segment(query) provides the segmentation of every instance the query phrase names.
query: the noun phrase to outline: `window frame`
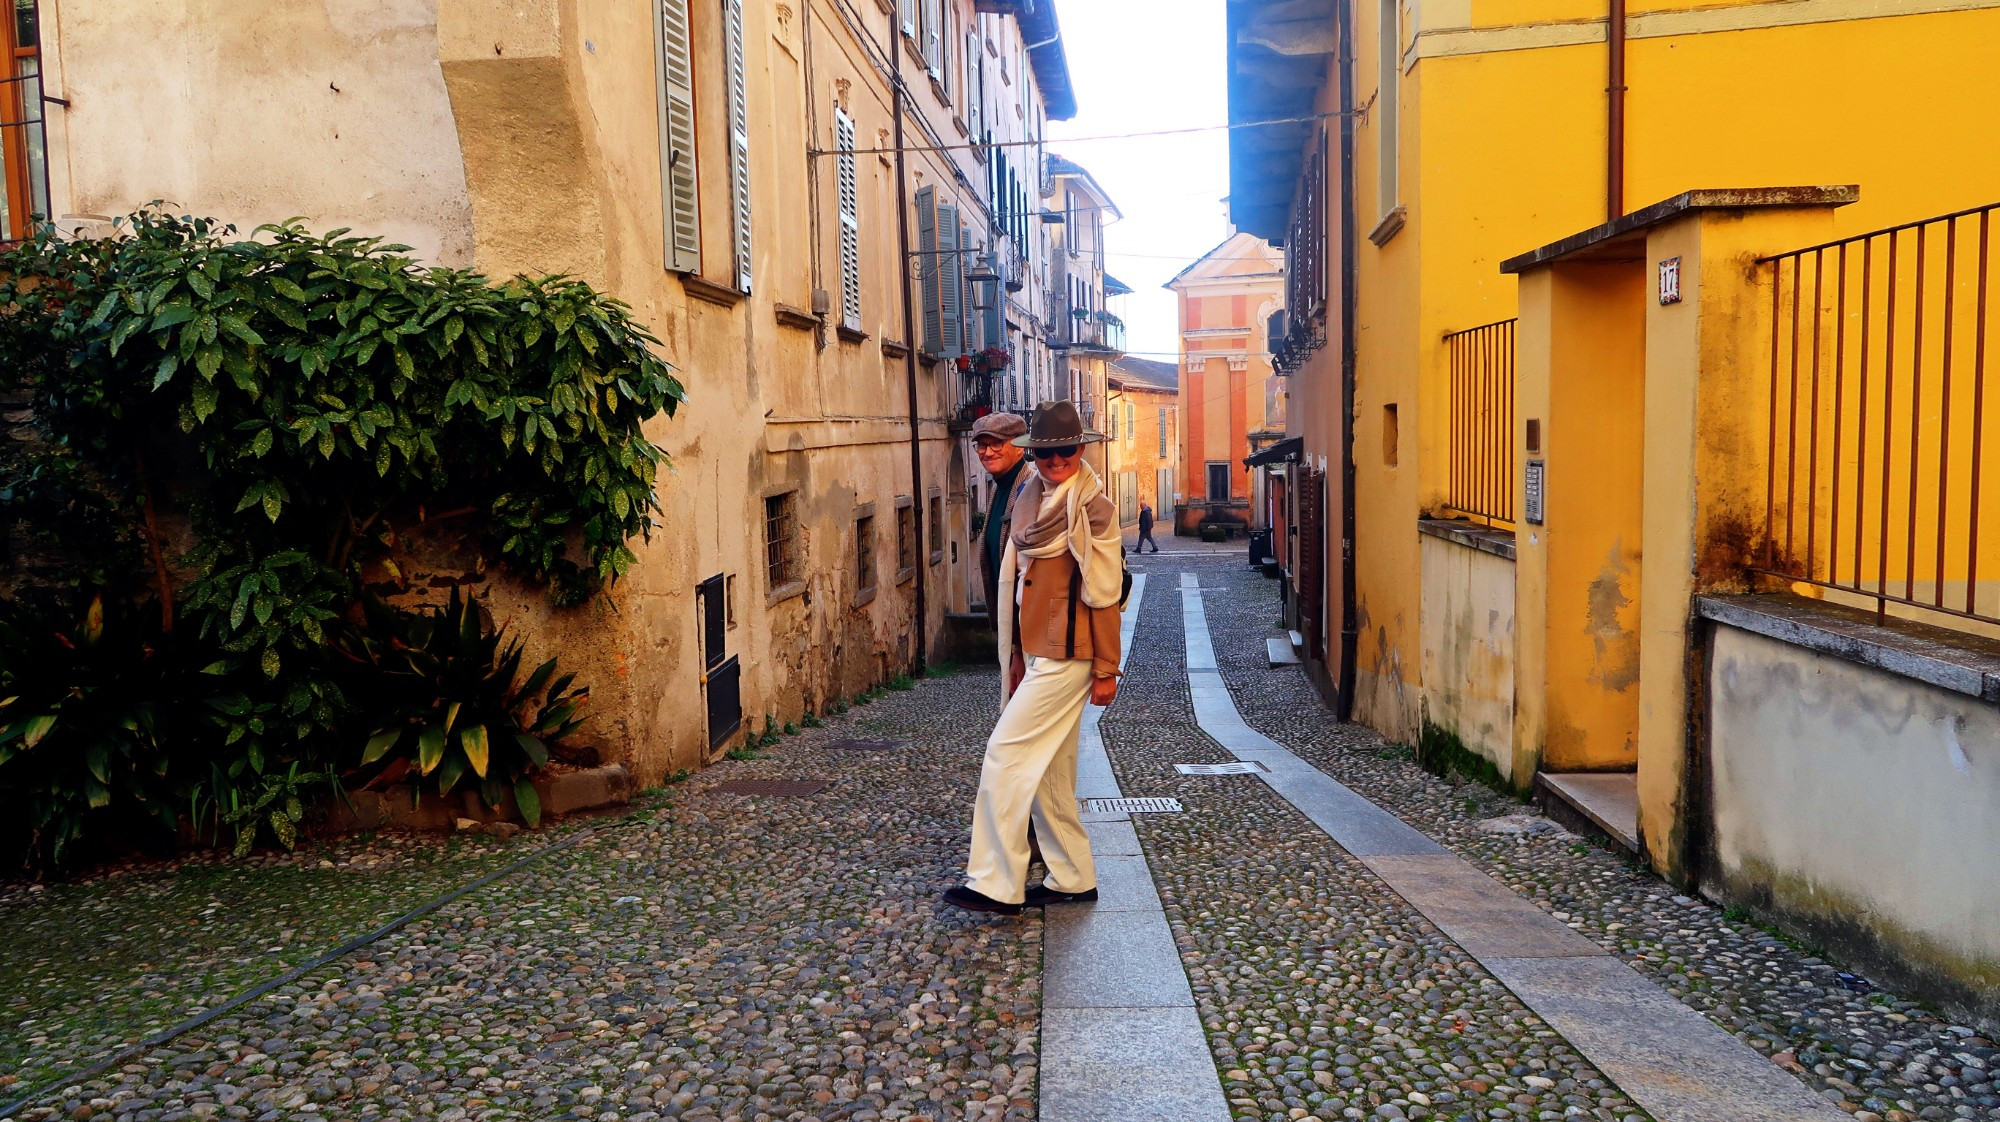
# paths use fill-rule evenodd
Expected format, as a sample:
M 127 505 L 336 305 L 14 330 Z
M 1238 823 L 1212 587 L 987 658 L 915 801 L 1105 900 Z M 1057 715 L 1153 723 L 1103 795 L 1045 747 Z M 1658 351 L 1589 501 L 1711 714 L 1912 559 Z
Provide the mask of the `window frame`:
M 794 484 L 768 490 L 764 494 L 764 568 L 767 607 L 802 594 L 807 586 L 805 575 L 805 537 L 798 514 L 798 488 Z M 786 534 L 773 541 L 773 503 L 778 503 Z M 774 546 L 782 556 L 774 558 Z
M 943 507 L 944 503 L 941 491 L 937 488 L 930 488 L 927 495 L 927 525 L 930 550 L 929 562 L 933 565 L 941 564 L 945 555 L 945 541 Z
M 875 503 L 867 503 L 857 507 L 853 516 L 854 538 L 850 572 L 856 582 L 852 603 L 856 607 L 868 604 L 876 598 L 879 584 L 879 571 L 875 525 Z
M 1226 460 L 1205 460 L 1205 478 L 1204 501 L 1211 505 L 1233 502 L 1233 475 L 1230 462 Z M 1216 471 L 1221 468 L 1223 485 L 1221 498 L 1216 497 Z
M 1402 0 L 1381 0 L 1379 10 L 1378 96 L 1377 101 L 1377 209 L 1379 218 L 1387 220 L 1399 205 L 1400 118 L 1401 28 Z
M 10 122 L 0 129 L 0 210 L 4 210 L 4 221 L 0 221 L 0 244 L 25 239 L 53 217 L 48 165 L 43 34 L 38 0 L 26 0 L 36 40 L 25 46 L 19 41 L 17 19 L 22 9 L 10 1 L 4 18 L 0 18 L 0 57 L 5 57 L 6 69 L 0 72 L 0 121 Z M 24 64 L 33 66 L 33 74 L 21 73 Z
M 912 496 L 901 495 L 896 497 L 894 505 L 896 537 L 896 564 L 895 583 L 899 585 L 913 581 L 918 566 L 917 556 L 920 545 L 918 538 L 917 511 Z

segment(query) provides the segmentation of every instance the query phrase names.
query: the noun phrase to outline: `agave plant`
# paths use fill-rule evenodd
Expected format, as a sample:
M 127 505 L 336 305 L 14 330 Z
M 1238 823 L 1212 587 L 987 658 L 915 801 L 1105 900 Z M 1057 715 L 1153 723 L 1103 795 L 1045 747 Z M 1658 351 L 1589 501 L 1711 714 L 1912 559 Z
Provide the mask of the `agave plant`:
M 525 821 L 539 824 L 540 802 L 528 776 L 549 761 L 549 746 L 577 728 L 588 689 L 572 688 L 574 674 L 557 675 L 557 659 L 549 659 L 520 680 L 523 653 L 520 642 L 489 626 L 474 603 L 454 590 L 448 605 L 412 612 L 399 611 L 370 594 L 363 599 L 364 624 L 343 629 L 335 645 L 360 669 L 351 692 L 368 718 L 357 770 L 379 781 L 414 774 L 442 796 L 470 783 L 488 806 L 497 806 L 510 791 Z
M 166 830 L 174 828 L 174 801 L 167 792 L 168 756 L 160 734 L 160 707 L 173 692 L 169 680 L 174 659 L 159 650 L 160 636 L 148 626 L 145 613 L 128 611 L 96 594 L 73 615 L 41 616 L 15 601 L 0 606 L 0 821 L 0 834 L 21 837 L 29 860 L 61 865 L 67 848 L 83 834 L 87 815 L 117 803 L 153 815 Z

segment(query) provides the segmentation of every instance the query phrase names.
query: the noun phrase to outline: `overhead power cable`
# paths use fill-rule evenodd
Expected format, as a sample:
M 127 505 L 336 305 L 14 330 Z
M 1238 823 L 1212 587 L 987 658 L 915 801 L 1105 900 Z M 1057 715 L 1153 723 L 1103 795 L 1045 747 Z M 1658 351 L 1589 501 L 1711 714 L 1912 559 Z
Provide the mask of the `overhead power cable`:
M 903 146 L 904 153 L 956 151 L 1018 147 L 1029 147 L 1188 134 L 1266 127 L 1289 124 L 1318 122 L 1338 117 L 1338 113 L 1331 112 L 1265 120 L 1097 135 L 1093 136 L 1006 141 L 976 142 L 926 146 Z M 893 154 L 898 150 L 893 147 L 844 149 L 809 149 L 809 154 L 815 156 L 843 154 Z

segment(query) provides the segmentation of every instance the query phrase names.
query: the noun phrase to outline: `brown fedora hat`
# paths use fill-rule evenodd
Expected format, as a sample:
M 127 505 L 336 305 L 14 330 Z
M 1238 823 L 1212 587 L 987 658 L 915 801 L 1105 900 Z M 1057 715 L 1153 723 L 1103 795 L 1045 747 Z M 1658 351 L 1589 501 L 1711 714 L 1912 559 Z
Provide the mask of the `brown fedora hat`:
M 1101 441 L 1103 435 L 1085 430 L 1075 405 L 1067 400 L 1053 400 L 1037 405 L 1029 422 L 1027 434 L 1014 439 L 1011 443 L 1026 448 L 1049 448 L 1083 444 Z

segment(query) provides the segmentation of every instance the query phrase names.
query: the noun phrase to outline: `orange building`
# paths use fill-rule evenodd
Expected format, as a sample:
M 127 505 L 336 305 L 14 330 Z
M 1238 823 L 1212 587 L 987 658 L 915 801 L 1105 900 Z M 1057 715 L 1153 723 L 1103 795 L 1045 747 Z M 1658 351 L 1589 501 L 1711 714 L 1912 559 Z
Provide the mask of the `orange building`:
M 1105 446 L 1111 489 L 1123 526 L 1136 525 L 1141 501 L 1152 506 L 1156 523 L 1165 526 L 1173 516 L 1178 474 L 1179 442 L 1180 370 L 1174 363 L 1125 356 L 1109 364 Z
M 1179 295 L 1181 335 L 1181 452 L 1177 477 L 1182 494 L 1175 508 L 1176 534 L 1196 535 L 1205 527 L 1222 527 L 1225 533 L 1240 533 L 1258 524 L 1253 518 L 1253 476 L 1243 459 L 1285 435 L 1283 380 L 1275 376 L 1267 345 L 1267 323 L 1283 307 L 1284 253 L 1258 236 L 1234 231 L 1226 240 L 1180 272 L 1165 286 Z

